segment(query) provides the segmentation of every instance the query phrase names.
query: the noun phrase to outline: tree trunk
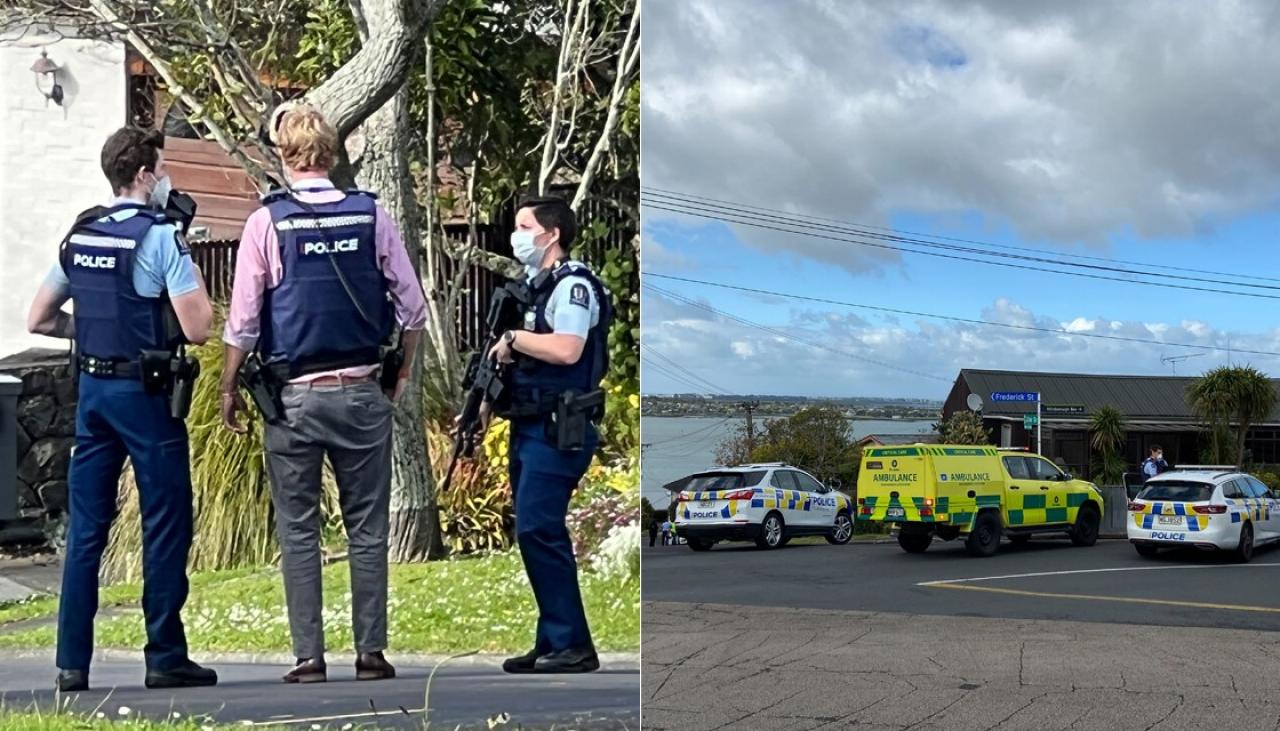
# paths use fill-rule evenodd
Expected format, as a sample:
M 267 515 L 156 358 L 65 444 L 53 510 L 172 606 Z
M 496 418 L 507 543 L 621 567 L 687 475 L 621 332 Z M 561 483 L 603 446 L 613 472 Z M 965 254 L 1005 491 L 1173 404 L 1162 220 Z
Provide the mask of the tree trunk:
M 399 562 L 436 558 L 445 554 L 426 436 L 422 397 L 424 352 L 422 346 L 414 355 L 411 379 L 395 411 L 391 500 L 390 559 Z M 420 214 L 412 186 L 406 153 L 408 146 L 408 94 L 403 88 L 363 124 L 366 145 L 355 174 L 361 186 L 378 192 L 381 204 L 396 223 L 415 268 L 419 267 L 421 253 Z

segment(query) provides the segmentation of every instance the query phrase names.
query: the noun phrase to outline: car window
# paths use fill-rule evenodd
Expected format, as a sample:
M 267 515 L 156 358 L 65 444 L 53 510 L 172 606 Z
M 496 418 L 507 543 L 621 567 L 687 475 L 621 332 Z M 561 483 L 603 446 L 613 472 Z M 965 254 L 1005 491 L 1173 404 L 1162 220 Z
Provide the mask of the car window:
M 1265 498 L 1271 498 L 1272 494 L 1269 488 L 1258 479 L 1247 475 L 1244 479 L 1250 488 L 1254 497 Z
M 1233 499 L 1241 499 L 1245 496 L 1243 491 L 1235 479 L 1223 484 L 1223 494 L 1224 498 Z
M 777 488 L 787 490 L 798 490 L 799 487 L 795 480 L 792 472 L 788 470 L 778 470 L 774 472 L 772 482 Z
M 753 487 L 759 485 L 765 476 L 767 471 L 761 470 L 752 471 L 740 473 L 743 477 L 743 481 L 742 485 L 745 487 Z
M 1027 467 L 1025 458 L 1018 456 L 1007 456 L 1003 458 L 1006 469 L 1014 479 L 1030 479 L 1030 474 Z
M 1058 480 L 1062 473 L 1057 467 L 1045 459 L 1030 457 L 1026 459 L 1033 478 L 1041 480 Z
M 1134 499 L 1151 501 L 1160 500 L 1166 500 L 1176 502 L 1198 502 L 1207 501 L 1211 498 L 1213 491 L 1213 485 L 1207 483 L 1171 480 L 1148 483 Z
M 743 473 L 708 473 L 693 476 L 685 489 L 697 492 L 727 490 L 737 489 L 743 486 Z
M 811 492 L 819 492 L 824 488 L 818 481 L 805 473 L 797 472 L 793 472 L 793 477 L 798 481 L 799 489 Z

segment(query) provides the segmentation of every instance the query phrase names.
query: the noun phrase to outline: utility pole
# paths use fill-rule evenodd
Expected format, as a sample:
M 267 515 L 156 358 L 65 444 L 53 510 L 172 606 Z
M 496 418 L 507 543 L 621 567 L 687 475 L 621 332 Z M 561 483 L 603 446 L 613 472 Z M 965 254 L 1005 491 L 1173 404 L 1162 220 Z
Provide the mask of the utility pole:
M 759 401 L 744 402 L 739 403 L 739 407 L 745 410 L 746 414 L 746 422 L 747 432 L 746 436 L 747 452 L 747 457 L 750 461 L 750 455 L 754 448 L 754 432 L 752 415 L 754 410 L 759 407 Z

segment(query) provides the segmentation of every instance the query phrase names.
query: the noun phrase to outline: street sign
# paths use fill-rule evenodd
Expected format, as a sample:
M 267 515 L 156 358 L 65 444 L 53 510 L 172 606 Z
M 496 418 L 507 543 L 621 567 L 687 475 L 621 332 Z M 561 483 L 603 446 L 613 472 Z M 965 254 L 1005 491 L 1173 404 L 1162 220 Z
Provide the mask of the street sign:
M 1039 421 L 1039 417 L 1035 414 L 1028 413 L 1023 415 L 1024 428 L 1028 430 L 1038 425 Z
M 995 402 L 1039 402 L 1039 393 L 1035 392 L 993 392 L 990 399 Z
M 1046 404 L 1042 407 L 1044 415 L 1086 415 L 1086 410 L 1083 405 L 1052 405 Z

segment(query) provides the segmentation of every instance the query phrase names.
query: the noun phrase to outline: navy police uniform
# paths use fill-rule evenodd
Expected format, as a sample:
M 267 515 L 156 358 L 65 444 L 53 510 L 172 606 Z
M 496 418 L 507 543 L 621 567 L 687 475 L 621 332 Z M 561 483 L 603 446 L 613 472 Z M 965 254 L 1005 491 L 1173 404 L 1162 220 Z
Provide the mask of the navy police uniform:
M 267 364 L 287 369 L 287 379 L 317 372 L 380 363 L 382 346 L 390 339 L 395 323 L 394 303 L 388 296 L 388 287 L 378 261 L 375 242 L 376 196 L 370 192 L 350 188 L 342 200 L 326 203 L 304 204 L 288 190 L 271 191 L 262 201 L 269 210 L 280 246 L 284 277 L 277 287 L 265 290 L 259 350 Z M 341 261 L 341 276 L 337 273 L 336 259 Z
M 514 492 L 517 543 L 539 608 L 535 652 L 539 655 L 573 649 L 591 648 L 592 643 L 580 593 L 572 543 L 565 523 L 570 496 L 589 466 L 598 441 L 597 424 L 602 411 L 589 423 L 582 450 L 559 450 L 550 417 L 556 400 L 565 390 L 585 393 L 597 389 L 608 367 L 607 334 L 613 316 L 609 292 L 591 270 L 579 262 L 563 261 L 535 276 L 531 283 L 532 298 L 524 313 L 524 329 L 538 333 L 569 332 L 586 335 L 583 354 L 575 364 L 559 365 L 540 361 L 516 352 L 511 378 L 511 435 L 509 449 L 510 477 Z
M 98 604 L 99 568 L 116 508 L 117 486 L 126 456 L 131 460 L 139 496 L 143 538 L 143 605 L 148 641 L 144 649 L 148 671 L 165 673 L 187 664 L 186 638 L 180 615 L 188 594 L 186 564 L 192 537 L 193 508 L 185 422 L 171 416 L 168 398 L 164 393 L 147 393 L 141 380 L 140 355 L 143 350 L 174 350 L 183 340 L 169 301 L 169 291 L 180 280 L 196 285 L 189 254 L 175 226 L 164 214 L 134 202 L 122 201 L 109 207 L 91 209 L 80 215 L 64 242 L 60 255 L 61 271 L 50 276 L 68 289 L 73 302 L 79 375 L 75 447 L 69 471 L 69 521 L 58 626 L 57 666 L 65 670 L 88 671 L 93 650 L 93 623 Z M 153 271 L 157 262 L 167 262 L 165 273 Z M 147 282 L 152 291 L 140 293 L 138 282 Z

